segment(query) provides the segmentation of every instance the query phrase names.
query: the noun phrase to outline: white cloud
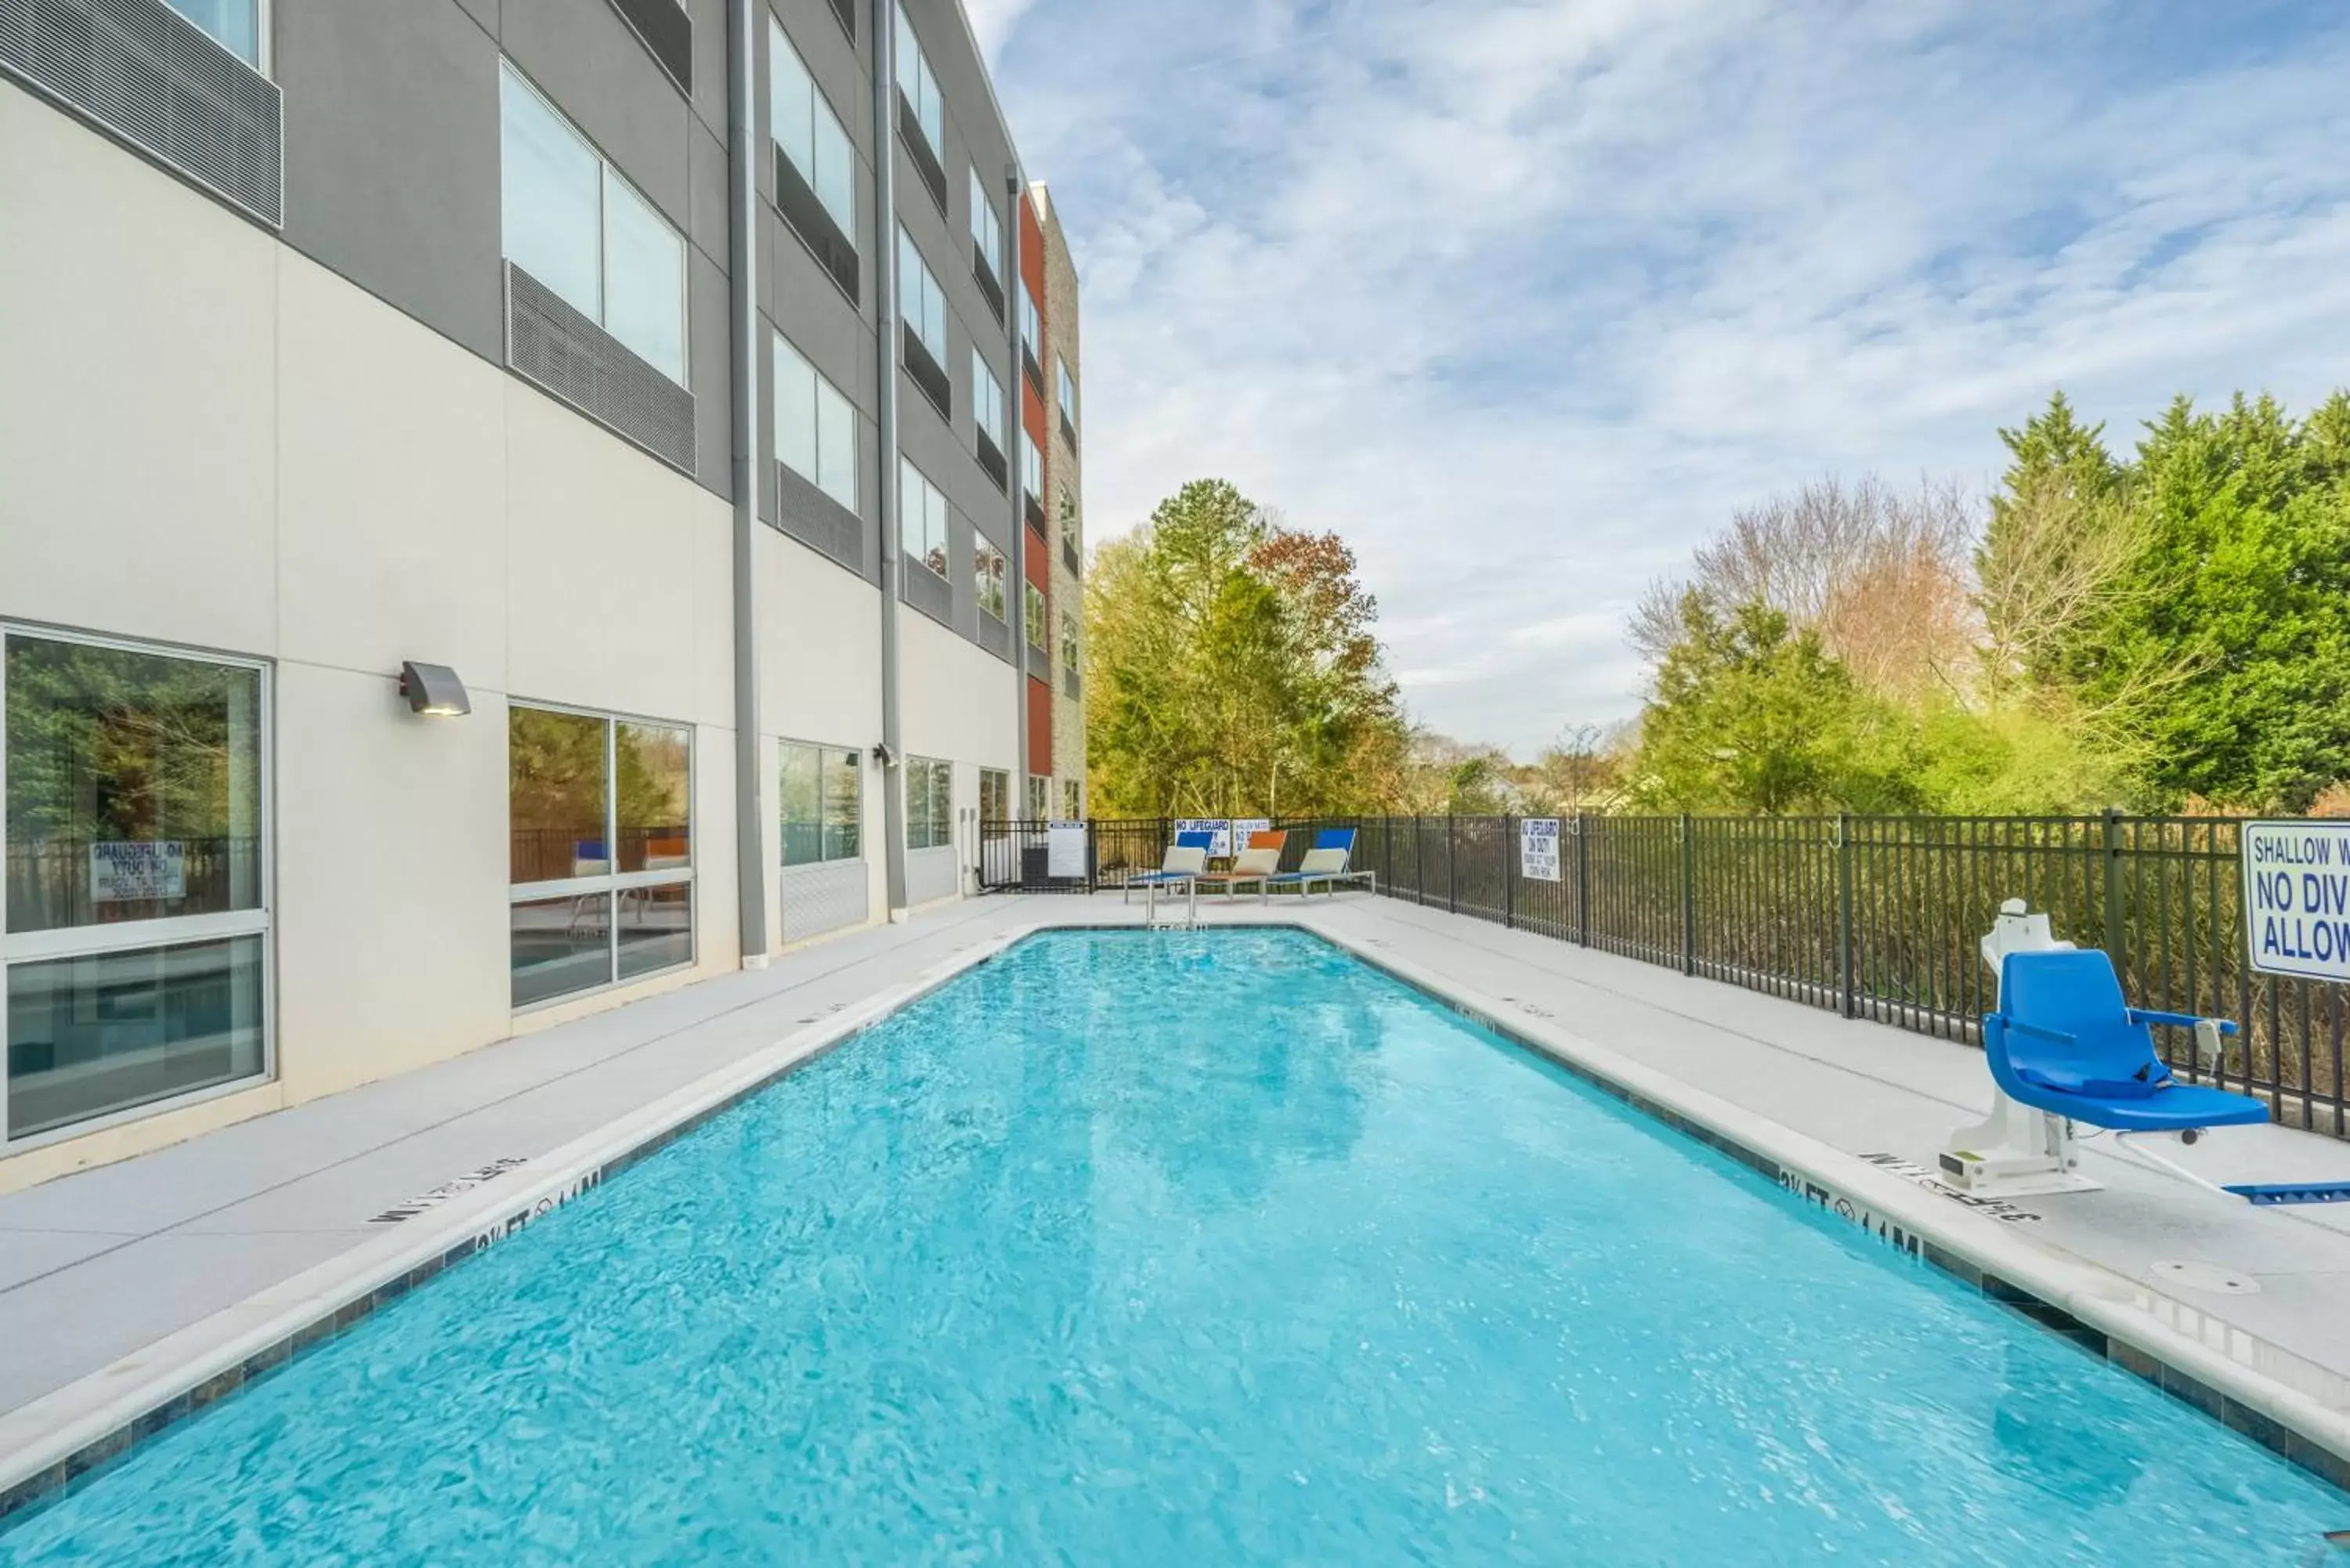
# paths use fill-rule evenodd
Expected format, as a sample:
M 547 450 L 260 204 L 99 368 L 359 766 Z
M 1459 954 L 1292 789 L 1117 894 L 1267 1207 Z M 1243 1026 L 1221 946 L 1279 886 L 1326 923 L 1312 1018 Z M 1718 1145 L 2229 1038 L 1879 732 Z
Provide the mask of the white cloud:
M 1567 722 L 1628 713 L 1641 677 L 1619 634 L 1632 598 L 1740 503 L 1828 471 L 1989 479 L 2002 462 L 1994 426 L 2022 419 L 2060 381 L 2122 441 L 2173 395 L 2265 386 L 2304 406 L 2350 372 L 2350 97 L 2341 94 L 2350 40 L 2255 6 L 2230 25 L 2149 26 L 2122 0 L 2005 10 L 1944 0 L 1887 7 L 1732 0 L 1191 0 L 1180 6 L 992 0 L 1003 89 L 1029 168 L 1051 180 L 1085 279 L 1087 514 L 1097 536 L 1128 527 L 1186 477 L 1223 475 L 1302 527 L 1338 529 L 1357 549 L 1409 701 L 1440 729 L 1530 748 Z
M 1035 0 L 963 0 L 964 7 L 983 55 L 992 63 L 999 58 L 1004 46 L 1024 16 L 1034 5 Z

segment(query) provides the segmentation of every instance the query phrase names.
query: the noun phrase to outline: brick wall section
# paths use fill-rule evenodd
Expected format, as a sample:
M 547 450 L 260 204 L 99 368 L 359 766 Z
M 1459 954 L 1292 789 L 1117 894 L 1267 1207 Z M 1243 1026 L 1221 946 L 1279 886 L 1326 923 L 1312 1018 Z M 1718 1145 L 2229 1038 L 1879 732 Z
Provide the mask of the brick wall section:
M 1065 516 L 1074 516 L 1081 560 L 1085 538 L 1080 453 L 1061 432 L 1055 361 L 1065 361 L 1076 389 L 1077 431 L 1081 444 L 1085 406 L 1080 351 L 1079 286 L 1069 248 L 1046 186 L 1040 182 L 1031 188 L 1031 206 L 1038 216 L 1043 240 L 1045 410 L 1049 433 L 1045 462 L 1055 684 L 1052 735 L 1055 810 L 1060 809 L 1064 781 L 1086 777 L 1086 743 L 1082 690 L 1076 698 L 1068 697 L 1061 659 L 1060 630 L 1063 613 L 1077 616 L 1082 640 L 1083 587 L 1079 575 L 1069 568 L 1061 547 Z

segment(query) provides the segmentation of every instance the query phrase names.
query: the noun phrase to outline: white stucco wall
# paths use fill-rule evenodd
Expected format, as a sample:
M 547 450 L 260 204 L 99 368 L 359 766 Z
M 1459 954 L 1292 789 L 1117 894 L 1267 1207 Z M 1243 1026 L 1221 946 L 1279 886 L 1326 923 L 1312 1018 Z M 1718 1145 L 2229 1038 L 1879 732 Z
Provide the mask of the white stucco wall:
M 0 1191 L 737 966 L 733 841 L 731 514 L 726 502 L 21 93 L 0 91 L 0 207 L 10 239 L 0 256 L 0 617 L 274 662 L 276 1084 L 0 1158 Z M 516 1018 L 508 1006 L 506 701 L 509 695 L 694 725 L 697 963 L 691 969 Z M 421 721 L 398 701 L 393 679 L 403 659 L 452 665 L 473 691 L 471 717 Z M 778 626 L 795 627 L 786 572 Z

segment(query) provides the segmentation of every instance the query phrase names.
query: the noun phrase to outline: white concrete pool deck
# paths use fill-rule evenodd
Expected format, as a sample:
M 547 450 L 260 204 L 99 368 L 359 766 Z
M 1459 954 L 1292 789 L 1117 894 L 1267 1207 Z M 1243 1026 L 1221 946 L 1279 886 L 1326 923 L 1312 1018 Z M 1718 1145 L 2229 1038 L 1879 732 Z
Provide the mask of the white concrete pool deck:
M 1126 923 L 1142 915 L 1110 894 L 1091 898 L 995 898 L 952 904 L 783 956 L 765 971 L 724 977 L 0 1199 L 0 1416 L 385 1234 L 373 1216 L 493 1160 L 538 1158 L 773 1047 L 790 1035 L 1036 923 Z M 1298 921 L 1497 1002 L 1845 1153 L 1897 1155 L 1929 1168 L 1947 1133 L 1989 1106 L 1989 1082 L 1977 1051 L 1389 898 L 1351 894 L 1336 899 L 1203 905 L 1203 922 Z M 2006 1227 L 2036 1247 L 2088 1260 L 2205 1315 L 2251 1335 L 2350 1380 L 2350 1205 L 2256 1210 L 2090 1146 L 2084 1168 L 2106 1190 L 2017 1201 L 2035 1218 Z M 2182 1158 L 2214 1180 L 2350 1179 L 2350 1144 L 2273 1127 L 2220 1133 Z M 2251 1294 L 2189 1288 L 2155 1268 L 2165 1262 L 2210 1264 L 2255 1282 Z

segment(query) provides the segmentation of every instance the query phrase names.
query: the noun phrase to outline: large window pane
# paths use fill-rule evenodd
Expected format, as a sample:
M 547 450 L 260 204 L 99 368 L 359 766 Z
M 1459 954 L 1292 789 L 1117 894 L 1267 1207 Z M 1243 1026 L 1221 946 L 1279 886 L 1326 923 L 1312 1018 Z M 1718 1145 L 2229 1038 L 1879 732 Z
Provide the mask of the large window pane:
M 858 753 L 853 750 L 836 750 L 823 753 L 824 824 L 824 851 L 827 860 L 855 859 L 861 852 L 861 765 Z
M 194 659 L 10 634 L 5 639 L 6 903 L 9 929 L 26 931 L 256 909 L 262 905 L 260 672 Z
M 816 96 L 813 79 L 778 22 L 770 17 L 770 88 L 771 133 L 779 147 L 812 185 L 815 165 L 812 106 Z
M 819 863 L 826 858 L 823 843 L 824 807 L 822 776 L 822 753 L 816 747 L 784 742 L 780 750 L 780 813 L 781 864 L 787 867 Z
M 259 0 L 167 0 L 168 4 L 256 70 L 260 66 Z
M 607 722 L 603 719 L 515 705 L 509 709 L 511 878 L 516 885 L 610 874 L 613 861 L 607 839 Z
M 897 16 L 897 62 L 898 84 L 914 109 L 916 118 L 934 154 L 943 157 L 942 102 L 935 78 L 901 9 Z
M 504 255 L 593 319 L 603 320 L 600 251 L 601 169 L 599 158 L 509 66 L 502 71 L 502 177 Z
M 681 883 L 622 890 L 618 896 L 620 915 L 616 941 L 619 979 L 625 981 L 692 961 L 691 908 L 692 885 Z
M 813 483 L 819 483 L 817 378 L 812 367 L 787 340 L 777 335 L 774 340 L 775 437 L 778 460 Z
M 816 418 L 816 483 L 827 494 L 853 512 L 857 505 L 857 421 L 854 410 L 846 397 L 820 377 L 815 381 Z
M 690 830 L 690 732 L 681 727 L 620 721 L 616 727 L 615 744 L 619 860 L 618 870 L 622 873 L 682 869 L 691 865 Z
M 932 827 L 932 846 L 943 846 L 952 843 L 951 764 L 941 762 L 933 764 L 931 779 L 931 820 Z
M 148 950 L 16 964 L 6 971 L 6 1008 L 8 1137 L 21 1137 L 259 1074 L 265 1070 L 264 938 L 255 936 Z
M 510 910 L 512 1005 L 518 1009 L 567 994 L 604 985 L 611 981 L 610 893 L 598 892 L 582 896 L 541 899 L 514 904 Z
M 646 202 L 608 169 L 604 171 L 606 328 L 618 339 L 673 380 L 682 383 L 686 378 L 684 242 Z
M 817 101 L 814 135 L 815 167 L 808 175 L 818 199 L 846 235 L 856 235 L 856 174 L 852 145 L 845 130 L 819 98 Z

